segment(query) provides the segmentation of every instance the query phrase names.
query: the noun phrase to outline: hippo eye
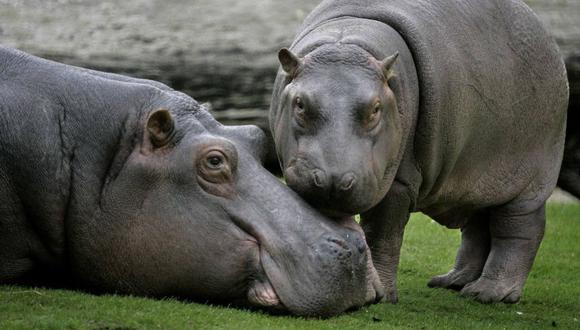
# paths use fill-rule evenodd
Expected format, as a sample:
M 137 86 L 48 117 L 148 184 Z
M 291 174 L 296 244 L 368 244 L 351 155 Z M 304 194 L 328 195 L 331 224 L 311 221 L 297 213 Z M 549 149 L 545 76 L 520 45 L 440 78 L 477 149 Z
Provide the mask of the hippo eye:
M 224 166 L 225 158 L 225 157 L 221 152 L 217 151 L 211 151 L 206 157 L 205 161 L 208 168 L 214 170 L 219 170 Z
M 297 97 L 295 100 L 295 111 L 294 109 L 295 117 L 297 122 L 300 126 L 304 126 L 305 122 L 305 117 L 306 113 L 304 104 L 301 98 Z
M 230 157 L 231 153 L 224 149 L 217 147 L 215 147 L 203 153 L 202 154 L 198 161 L 198 172 L 203 179 L 209 182 L 216 183 L 221 183 L 230 182 L 232 178 L 232 172 L 236 165 L 236 157 Z
M 234 178 L 237 165 L 237 154 L 236 149 L 225 144 L 212 144 L 202 149 L 199 153 L 196 161 L 197 165 L 197 180 L 201 187 L 208 193 L 219 196 L 228 198 L 235 194 L 235 189 Z
M 380 116 L 382 108 L 380 102 L 376 102 L 372 108 L 369 114 L 369 116 L 367 122 L 367 127 L 368 129 L 372 129 L 377 126 L 378 123 L 380 122 L 381 116 Z
M 304 109 L 304 105 L 301 98 L 299 97 L 297 97 L 295 103 L 296 101 L 296 106 L 298 109 L 302 109 L 302 110 Z

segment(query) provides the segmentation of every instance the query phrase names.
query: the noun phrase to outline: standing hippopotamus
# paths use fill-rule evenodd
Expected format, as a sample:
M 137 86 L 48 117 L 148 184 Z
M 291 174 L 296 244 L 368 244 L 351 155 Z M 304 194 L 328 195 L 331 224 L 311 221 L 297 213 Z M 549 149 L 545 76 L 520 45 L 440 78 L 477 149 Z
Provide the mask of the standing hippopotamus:
M 0 283 L 13 283 L 32 277 L 63 276 L 91 289 L 154 296 L 180 296 L 269 307 L 301 315 L 328 316 L 381 298 L 380 283 L 367 255 L 364 237 L 351 222 L 341 226 L 319 214 L 264 169 L 259 162 L 265 150 L 263 133 L 254 126 L 226 127 L 219 124 L 194 100 L 159 83 L 82 69 L 48 61 L 6 48 L 0 49 Z
M 281 65 L 275 84 L 270 116 L 270 125 L 287 184 L 318 209 L 333 217 L 342 218 L 359 213 L 388 301 L 397 302 L 396 276 L 404 228 L 411 212 L 422 211 L 446 227 L 462 229 L 462 241 L 454 267 L 447 274 L 435 277 L 428 284 L 433 287 L 460 288 L 462 294 L 484 302 L 518 302 L 543 235 L 545 220 L 545 202 L 555 186 L 562 157 L 565 130 L 568 89 L 564 64 L 555 43 L 531 10 L 520 0 L 489 0 L 441 1 L 423 0 L 328 0 L 322 2 L 308 17 L 291 47 L 278 52 Z

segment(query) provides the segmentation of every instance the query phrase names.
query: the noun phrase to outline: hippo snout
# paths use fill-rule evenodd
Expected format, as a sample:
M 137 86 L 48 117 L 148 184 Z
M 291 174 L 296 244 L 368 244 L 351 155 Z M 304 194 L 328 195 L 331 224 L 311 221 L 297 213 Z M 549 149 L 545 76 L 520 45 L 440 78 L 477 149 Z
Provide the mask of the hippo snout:
M 320 253 L 335 259 L 340 262 L 345 261 L 349 262 L 351 261 L 355 264 L 357 264 L 365 259 L 366 245 L 363 238 L 357 233 L 347 234 L 345 238 L 334 236 L 328 236 L 323 239 L 320 246 Z
M 339 168 L 329 168 L 315 161 L 310 157 L 301 154 L 290 161 L 284 171 L 284 176 L 289 187 L 295 191 L 310 204 L 327 216 L 337 218 L 359 214 L 369 209 L 373 204 L 376 198 L 375 194 L 378 182 L 371 174 L 349 166 L 336 166 Z
M 309 229 L 308 233 L 312 234 L 308 240 L 290 240 L 284 239 L 285 243 L 272 245 L 271 236 L 266 237 L 260 246 L 260 263 L 261 267 L 248 288 L 247 296 L 250 303 L 255 306 L 260 306 L 269 310 L 288 311 L 296 315 L 326 317 L 331 316 L 346 310 L 377 302 L 385 295 L 374 265 L 362 229 L 352 218 L 340 221 L 322 221 L 324 225 L 317 230 Z
M 289 186 L 302 195 L 306 194 L 310 191 L 317 191 L 314 193 L 319 194 L 327 190 L 329 184 L 327 175 L 324 171 L 307 159 L 302 157 L 295 157 L 290 161 L 288 165 L 284 170 L 285 177 Z
M 351 220 L 339 220 L 337 221 L 347 228 L 351 227 L 352 231 L 350 230 L 340 238 L 334 237 L 326 237 L 324 245 L 329 249 L 328 254 L 331 260 L 344 267 L 345 270 L 351 269 L 351 276 L 356 277 L 355 272 L 362 267 L 365 269 L 366 291 L 364 294 L 364 298 L 358 305 L 363 305 L 377 303 L 383 299 L 385 294 L 383 286 L 380 281 L 376 270 L 373 264 L 369 248 L 361 229 L 356 224 L 348 223 L 353 221 L 351 217 Z
M 356 182 L 356 175 L 352 172 L 348 172 L 347 174 L 341 175 L 337 181 L 337 190 L 341 192 L 350 192 Z
M 357 175 L 352 171 L 334 173 L 317 166 L 306 159 L 302 158 L 298 158 L 293 160 L 285 170 L 285 175 L 289 186 L 301 194 L 306 195 L 313 191 L 317 198 L 325 198 L 327 199 L 335 195 L 352 193 L 357 182 Z
M 353 250 L 359 253 L 364 255 L 366 251 L 366 244 L 364 238 L 357 232 L 353 232 L 351 233 L 347 233 L 345 238 L 329 237 L 326 238 L 327 242 L 335 244 L 340 247 L 346 250 Z
M 321 190 L 326 192 L 328 194 L 342 194 L 351 192 L 356 182 L 356 176 L 353 172 L 349 172 L 345 174 L 328 174 L 324 171 L 320 169 L 316 168 L 310 172 L 310 178 L 305 178 L 305 180 L 311 179 L 310 183 Z
M 300 168 L 296 167 L 290 167 L 285 171 L 288 176 L 289 184 L 299 185 L 304 187 L 306 189 L 313 189 L 324 192 L 328 194 L 337 193 L 348 193 L 352 190 L 357 180 L 357 176 L 354 172 L 340 173 L 330 173 L 319 168 Z
M 326 175 L 323 170 L 317 169 L 315 169 L 310 172 L 310 174 L 312 182 L 315 186 L 324 190 L 328 184 Z

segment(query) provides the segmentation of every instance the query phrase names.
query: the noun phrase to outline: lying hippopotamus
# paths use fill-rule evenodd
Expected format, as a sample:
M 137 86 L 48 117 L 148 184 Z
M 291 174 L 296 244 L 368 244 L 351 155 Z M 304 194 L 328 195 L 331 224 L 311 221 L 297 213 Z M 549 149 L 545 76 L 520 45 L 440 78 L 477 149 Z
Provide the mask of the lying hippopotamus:
M 380 283 L 369 258 L 362 230 L 354 223 L 339 225 L 316 212 L 259 164 L 265 149 L 263 132 L 253 126 L 225 127 L 216 122 L 205 109 L 189 97 L 159 83 L 77 68 L 37 58 L 12 49 L 0 48 L 0 283 L 15 283 L 31 277 L 63 276 L 93 290 L 153 296 L 178 296 L 263 306 L 302 315 L 329 316 L 381 298 Z
M 387 300 L 397 302 L 396 276 L 404 228 L 411 212 L 422 211 L 444 226 L 462 229 L 462 241 L 454 267 L 447 274 L 434 277 L 428 286 L 461 289 L 461 293 L 483 302 L 518 302 L 543 235 L 545 220 L 545 202 L 555 187 L 562 158 L 565 130 L 568 89 L 564 64 L 555 43 L 531 10 L 522 1 L 488 0 L 443 1 L 367 0 L 361 1 L 325 0 L 308 16 L 290 49 L 283 49 L 278 53 L 281 66 L 275 83 L 270 114 L 270 126 L 287 183 L 314 206 L 332 217 L 343 218 L 360 213 L 375 265 L 386 291 Z

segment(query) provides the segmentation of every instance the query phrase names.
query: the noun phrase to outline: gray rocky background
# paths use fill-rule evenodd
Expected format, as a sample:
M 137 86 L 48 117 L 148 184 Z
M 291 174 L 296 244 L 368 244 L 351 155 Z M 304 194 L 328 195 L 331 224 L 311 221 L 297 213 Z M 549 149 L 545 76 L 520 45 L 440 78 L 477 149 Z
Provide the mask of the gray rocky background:
M 74 65 L 161 81 L 192 96 L 200 102 L 208 102 L 217 118 L 226 123 L 255 123 L 265 128 L 272 84 L 277 67 L 276 54 L 279 48 L 289 45 L 299 25 L 309 12 L 320 1 L 296 0 L 135 0 L 113 1 L 75 0 L 0 0 L 0 43 L 43 57 Z M 553 34 L 565 57 L 569 74 L 572 97 L 571 108 L 580 108 L 580 0 L 526 0 Z M 571 110 L 569 132 L 580 134 L 580 115 Z
M 263 123 L 277 66 L 276 55 L 278 49 L 290 43 L 298 26 L 318 1 L 258 0 L 135 0 L 113 1 L 73 0 L 0 0 L 0 42 L 39 56 L 90 68 L 158 80 L 187 93 L 202 102 L 210 102 L 220 119 L 232 121 L 241 120 Z

